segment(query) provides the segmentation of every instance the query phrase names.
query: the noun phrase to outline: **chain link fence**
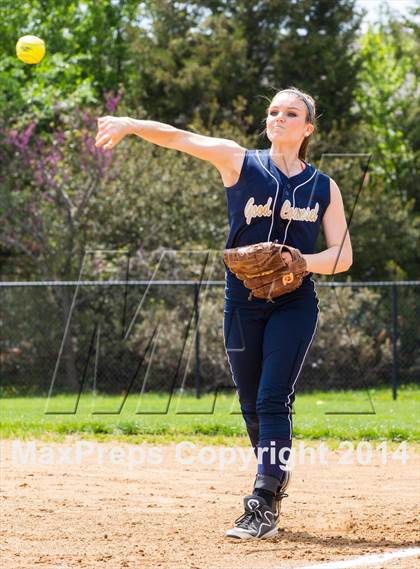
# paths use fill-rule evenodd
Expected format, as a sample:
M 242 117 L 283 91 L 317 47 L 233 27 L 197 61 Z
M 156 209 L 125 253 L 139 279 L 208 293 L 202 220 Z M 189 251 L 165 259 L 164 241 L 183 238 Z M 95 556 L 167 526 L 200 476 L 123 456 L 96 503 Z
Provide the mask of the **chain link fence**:
M 233 388 L 223 341 L 223 311 L 224 281 L 129 281 L 31 282 L 0 282 L 0 361 L 1 387 L 4 395 L 20 394 L 77 392 L 93 390 L 97 393 L 137 393 L 151 391 L 194 390 L 197 396 L 206 392 Z M 400 282 L 317 283 L 321 314 L 318 330 L 299 379 L 299 391 L 328 390 L 346 390 L 390 386 L 396 398 L 399 385 L 417 383 L 420 369 L 420 356 L 417 348 L 418 328 L 418 296 L 420 280 Z

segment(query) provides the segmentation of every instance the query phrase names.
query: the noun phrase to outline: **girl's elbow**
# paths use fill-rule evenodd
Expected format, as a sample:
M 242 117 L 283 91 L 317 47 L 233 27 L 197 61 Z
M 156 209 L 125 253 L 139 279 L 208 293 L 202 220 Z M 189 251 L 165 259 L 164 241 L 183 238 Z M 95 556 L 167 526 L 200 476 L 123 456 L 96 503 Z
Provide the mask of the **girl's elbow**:
M 348 254 L 348 269 L 352 266 L 353 262 L 353 252 L 351 248 L 350 249 L 350 250 Z
M 350 255 L 346 256 L 346 257 L 343 263 L 343 272 L 349 270 L 353 263 L 353 257 L 351 253 Z
M 352 265 L 353 261 L 352 256 L 346 256 L 344 257 L 342 256 L 334 269 L 331 274 L 335 274 L 339 273 L 346 272 L 349 270 Z
M 340 257 L 340 264 L 342 267 L 342 272 L 348 271 L 352 265 L 353 263 L 353 252 L 352 248 L 350 244 L 345 244 L 348 245 L 344 247 L 341 253 Z

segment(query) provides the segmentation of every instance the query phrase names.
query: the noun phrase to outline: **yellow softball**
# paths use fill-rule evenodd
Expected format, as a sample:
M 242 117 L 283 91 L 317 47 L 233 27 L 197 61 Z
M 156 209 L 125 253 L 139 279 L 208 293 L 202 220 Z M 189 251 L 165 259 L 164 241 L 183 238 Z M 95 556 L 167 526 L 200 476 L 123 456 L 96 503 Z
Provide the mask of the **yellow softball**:
M 45 44 L 43 40 L 39 37 L 30 35 L 26 35 L 19 39 L 16 45 L 16 53 L 18 58 L 22 61 L 29 64 L 36 64 L 41 61 L 45 54 Z

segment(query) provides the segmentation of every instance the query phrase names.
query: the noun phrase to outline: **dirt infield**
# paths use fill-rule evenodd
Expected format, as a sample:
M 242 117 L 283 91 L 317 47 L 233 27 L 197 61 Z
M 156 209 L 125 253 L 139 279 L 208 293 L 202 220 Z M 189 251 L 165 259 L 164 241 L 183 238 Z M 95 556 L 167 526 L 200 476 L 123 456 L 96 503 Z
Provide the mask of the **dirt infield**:
M 255 466 L 252 462 L 245 468 L 237 463 L 221 467 L 220 461 L 211 460 L 221 447 L 214 447 L 199 454 L 201 447 L 184 446 L 182 453 L 175 443 L 153 450 L 151 445 L 142 445 L 146 457 L 133 456 L 140 464 L 133 465 L 125 459 L 136 447 L 121 443 L 78 442 L 76 438 L 64 443 L 33 442 L 30 447 L 23 442 L 3 441 L 1 467 L 1 569 L 66 568 L 146 568 L 233 569 L 294 568 L 317 562 L 345 559 L 369 553 L 387 552 L 414 546 L 418 538 L 419 454 L 410 449 L 406 465 L 390 458 L 383 464 L 384 457 L 375 451 L 369 465 L 341 464 L 341 451 L 329 451 L 327 463 L 296 464 L 288 498 L 283 501 L 279 537 L 264 541 L 228 541 L 223 536 L 224 532 L 242 512 L 242 496 L 250 491 Z M 413 569 L 419 561 L 410 557 L 374 567 Z

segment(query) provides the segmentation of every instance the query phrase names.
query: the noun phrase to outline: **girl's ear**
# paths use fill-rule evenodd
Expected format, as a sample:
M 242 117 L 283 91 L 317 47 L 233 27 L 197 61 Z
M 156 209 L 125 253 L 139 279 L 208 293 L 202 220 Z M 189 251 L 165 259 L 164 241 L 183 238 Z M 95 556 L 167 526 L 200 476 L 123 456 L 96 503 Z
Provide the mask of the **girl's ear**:
M 309 124 L 305 133 L 305 137 L 309 136 L 313 133 L 314 129 L 314 126 L 311 124 Z

